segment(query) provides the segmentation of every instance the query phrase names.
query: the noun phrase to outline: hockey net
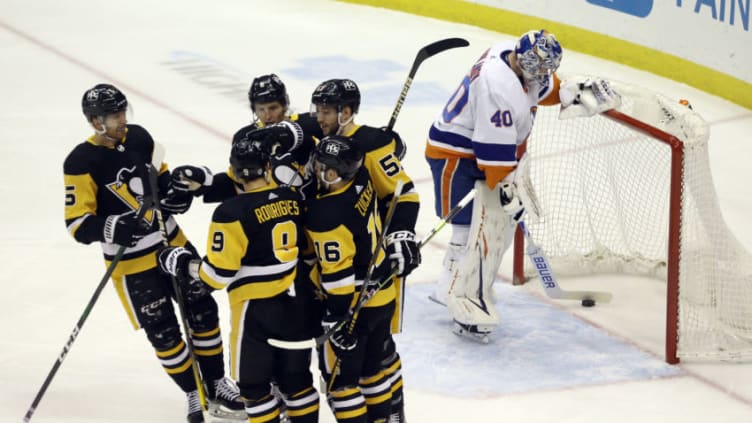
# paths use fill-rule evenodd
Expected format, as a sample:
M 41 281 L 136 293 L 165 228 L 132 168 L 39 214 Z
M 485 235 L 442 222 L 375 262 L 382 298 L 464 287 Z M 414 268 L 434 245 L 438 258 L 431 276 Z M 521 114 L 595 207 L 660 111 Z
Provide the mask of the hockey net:
M 591 118 L 558 119 L 559 107 L 539 107 L 533 131 L 527 143 L 527 156 L 518 170 L 518 180 L 530 193 L 536 206 L 528 218 L 528 228 L 534 240 L 548 254 L 554 273 L 559 276 L 604 273 L 631 274 L 665 279 L 667 284 L 666 361 L 676 363 L 680 358 L 711 359 L 736 359 L 752 357 L 752 256 L 735 238 L 723 220 L 714 189 L 708 155 L 709 126 L 698 114 L 679 102 L 643 88 L 613 81 L 612 85 L 623 98 L 619 108 Z M 522 236 L 518 233 L 515 244 L 515 283 L 536 275 L 525 256 Z

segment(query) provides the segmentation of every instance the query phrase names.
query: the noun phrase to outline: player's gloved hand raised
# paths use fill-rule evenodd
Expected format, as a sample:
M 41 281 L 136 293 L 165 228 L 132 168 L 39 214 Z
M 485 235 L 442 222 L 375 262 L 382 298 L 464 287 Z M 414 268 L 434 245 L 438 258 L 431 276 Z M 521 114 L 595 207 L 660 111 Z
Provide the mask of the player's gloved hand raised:
M 421 264 L 421 256 L 418 244 L 416 241 L 414 232 L 407 230 L 400 230 L 388 234 L 386 238 L 386 252 L 388 257 L 392 263 L 392 267 L 397 270 L 397 275 L 401 277 L 407 276 L 416 268 Z
M 202 195 L 206 188 L 212 185 L 213 181 L 213 176 L 211 171 L 205 166 L 197 166 L 185 165 L 174 168 L 172 172 L 168 191 L 173 191 L 176 193 L 189 193 L 195 196 Z
M 329 341 L 334 350 L 335 354 L 339 357 L 348 357 L 356 347 L 358 343 L 357 335 L 353 332 L 349 332 L 348 328 L 349 324 L 349 319 L 348 322 L 333 332 L 330 336 Z M 348 317 L 347 316 L 326 314 L 322 320 L 322 327 L 325 333 Z
M 166 247 L 158 251 L 157 256 L 160 272 L 177 277 L 180 281 L 191 279 L 189 276 L 189 265 L 192 260 L 199 259 L 194 252 L 184 247 Z
M 128 247 L 133 246 L 146 234 L 146 230 L 139 221 L 136 212 L 132 211 L 119 215 L 111 215 L 106 218 L 103 230 L 103 240 L 108 243 L 112 243 Z
M 190 207 L 194 198 L 192 193 L 182 191 L 178 191 L 171 189 L 165 197 L 160 199 L 160 207 L 162 211 L 174 215 L 186 213 Z
M 267 126 L 250 131 L 244 135 L 244 139 L 260 142 L 265 151 L 274 156 L 279 156 L 294 150 L 302 144 L 303 140 L 303 132 L 301 126 L 295 122 L 283 121 L 276 124 Z
M 577 117 L 589 117 L 617 107 L 621 104 L 621 96 L 613 89 L 608 81 L 604 79 L 595 78 L 587 78 L 583 81 L 573 80 L 569 80 L 562 82 L 559 91 L 561 106 L 559 117 L 561 119 L 565 119 Z
M 500 202 L 503 209 L 515 222 L 519 222 L 523 216 L 525 211 L 524 206 L 517 191 L 516 184 L 512 182 L 502 182 L 500 184 Z

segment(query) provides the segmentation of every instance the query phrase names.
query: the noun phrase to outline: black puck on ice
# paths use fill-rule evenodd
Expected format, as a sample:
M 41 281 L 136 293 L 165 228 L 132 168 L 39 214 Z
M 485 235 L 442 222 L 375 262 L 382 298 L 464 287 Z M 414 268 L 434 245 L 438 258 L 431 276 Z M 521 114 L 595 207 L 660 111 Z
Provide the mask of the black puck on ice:
M 595 301 L 595 300 L 589 298 L 585 298 L 583 299 L 582 299 L 581 303 L 583 307 L 592 307 L 596 304 Z

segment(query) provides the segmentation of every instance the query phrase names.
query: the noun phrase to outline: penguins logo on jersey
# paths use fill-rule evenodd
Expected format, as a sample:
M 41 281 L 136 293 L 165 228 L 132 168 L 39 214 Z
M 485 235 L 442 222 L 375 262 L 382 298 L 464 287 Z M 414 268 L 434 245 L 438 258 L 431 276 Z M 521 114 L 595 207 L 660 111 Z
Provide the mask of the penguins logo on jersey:
M 129 206 L 132 210 L 137 211 L 143 202 L 144 198 L 144 182 L 141 177 L 136 175 L 136 165 L 131 168 L 123 168 L 119 170 L 113 182 L 106 184 L 106 188 L 124 203 Z M 148 210 L 144 216 L 144 220 L 150 224 L 153 223 L 154 214 L 152 210 Z

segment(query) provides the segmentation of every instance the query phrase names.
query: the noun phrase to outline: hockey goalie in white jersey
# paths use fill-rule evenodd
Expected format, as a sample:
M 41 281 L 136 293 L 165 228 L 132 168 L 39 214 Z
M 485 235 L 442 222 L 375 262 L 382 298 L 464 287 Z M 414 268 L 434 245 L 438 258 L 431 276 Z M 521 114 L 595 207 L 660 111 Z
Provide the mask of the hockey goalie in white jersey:
M 604 79 L 593 79 L 561 82 L 555 72 L 559 66 L 563 52 L 554 35 L 544 30 L 527 32 L 517 41 L 500 42 L 485 51 L 473 66 L 437 117 L 430 129 L 425 155 L 433 173 L 436 215 L 443 216 L 475 187 L 477 191 L 474 201 L 451 221 L 452 235 L 444 261 L 444 267 L 432 299 L 447 306 L 454 321 L 455 333 L 488 343 L 488 335 L 500 322 L 494 303 L 492 286 L 504 253 L 511 243 L 516 225 L 525 213 L 526 196 L 517 190 L 514 177 L 521 151 L 532 129 L 537 105 L 561 105 L 560 118 L 586 117 L 616 107 L 621 100 Z

